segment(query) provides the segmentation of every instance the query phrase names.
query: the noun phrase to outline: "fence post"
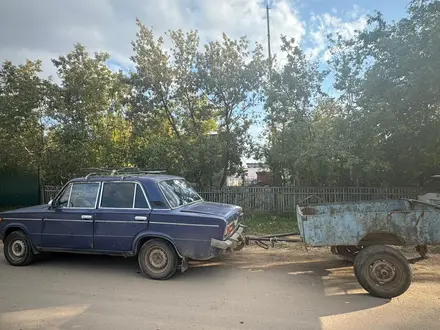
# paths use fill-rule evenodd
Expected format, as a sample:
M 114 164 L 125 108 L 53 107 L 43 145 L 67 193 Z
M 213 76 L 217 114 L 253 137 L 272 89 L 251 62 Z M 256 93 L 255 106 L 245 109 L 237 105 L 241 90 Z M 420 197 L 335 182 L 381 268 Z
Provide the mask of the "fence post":
M 296 187 L 293 187 L 293 201 L 294 203 L 293 204 L 295 210 L 297 205 L 296 199 L 296 195 L 297 191 Z
M 41 189 L 39 189 L 40 191 L 40 204 L 45 204 L 45 195 L 46 189 L 45 191 L 45 186 L 41 184 L 39 188 Z

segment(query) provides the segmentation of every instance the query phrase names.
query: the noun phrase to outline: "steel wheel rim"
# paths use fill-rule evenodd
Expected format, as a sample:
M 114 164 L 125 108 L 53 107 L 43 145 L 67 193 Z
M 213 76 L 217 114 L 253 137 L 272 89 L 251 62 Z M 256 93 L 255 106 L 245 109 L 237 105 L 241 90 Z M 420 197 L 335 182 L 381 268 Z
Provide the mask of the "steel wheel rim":
M 146 265 L 150 265 L 150 269 L 155 272 L 159 272 L 163 271 L 166 267 L 168 263 L 168 258 L 165 250 L 157 247 L 152 249 L 147 253 L 146 258 Z
M 374 281 L 376 285 L 392 285 L 398 278 L 398 270 L 396 266 L 391 262 L 383 259 L 378 259 L 380 260 L 375 260 L 370 264 L 369 268 L 370 278 Z
M 9 255 L 14 261 L 18 261 L 24 258 L 26 254 L 27 249 L 26 247 L 26 243 L 22 240 L 15 240 L 10 243 L 8 247 L 8 251 Z

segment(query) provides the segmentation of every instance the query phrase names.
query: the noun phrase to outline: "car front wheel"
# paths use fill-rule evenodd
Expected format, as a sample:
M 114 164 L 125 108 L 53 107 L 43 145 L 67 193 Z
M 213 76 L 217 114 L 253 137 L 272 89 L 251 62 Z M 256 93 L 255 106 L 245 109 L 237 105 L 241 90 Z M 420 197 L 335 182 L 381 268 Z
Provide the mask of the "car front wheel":
M 140 268 L 145 275 L 153 279 L 160 280 L 164 280 L 170 278 L 176 272 L 178 264 L 178 258 L 175 249 L 169 242 L 159 239 L 152 239 L 143 244 L 138 254 L 138 261 Z
M 14 231 L 7 236 L 4 241 L 4 254 L 6 259 L 11 265 L 18 266 L 24 266 L 29 264 L 33 262 L 35 258 L 30 242 L 25 233 L 21 231 Z

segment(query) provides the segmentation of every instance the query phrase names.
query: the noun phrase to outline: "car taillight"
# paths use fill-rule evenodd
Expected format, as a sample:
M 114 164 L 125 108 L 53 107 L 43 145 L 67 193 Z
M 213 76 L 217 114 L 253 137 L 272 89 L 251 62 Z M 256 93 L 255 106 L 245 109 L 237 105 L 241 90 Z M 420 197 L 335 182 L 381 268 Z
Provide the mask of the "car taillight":
M 225 237 L 225 238 L 230 236 L 233 232 L 235 228 L 235 223 L 231 223 L 226 226 L 224 237 Z

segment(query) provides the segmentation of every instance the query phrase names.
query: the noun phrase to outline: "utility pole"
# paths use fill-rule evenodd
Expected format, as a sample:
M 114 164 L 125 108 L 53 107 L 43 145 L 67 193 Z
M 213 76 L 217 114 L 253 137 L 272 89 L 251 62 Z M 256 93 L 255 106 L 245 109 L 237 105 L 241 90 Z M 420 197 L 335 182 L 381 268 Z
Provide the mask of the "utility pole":
M 267 30 L 268 50 L 269 64 L 269 71 L 271 74 L 272 64 L 271 48 L 270 33 L 270 29 L 269 10 L 269 3 L 268 1 L 266 8 L 266 12 Z
M 267 29 L 268 51 L 269 77 L 269 88 L 271 88 L 272 76 L 272 56 L 271 52 L 270 25 L 270 18 L 269 11 L 270 9 L 269 4 L 270 0 L 267 0 L 266 7 L 266 15 Z M 270 142 L 272 138 L 273 138 L 276 130 L 273 120 L 269 119 L 269 126 L 268 124 L 270 131 L 269 136 L 268 138 Z M 279 169 L 279 166 L 275 166 L 275 168 L 272 166 L 271 170 L 273 171 L 275 182 L 280 180 L 277 179 L 280 177 Z M 269 104 L 267 105 L 268 111 L 270 114 L 271 112 L 271 108 Z M 283 154 L 284 156 L 284 152 L 283 150 Z

